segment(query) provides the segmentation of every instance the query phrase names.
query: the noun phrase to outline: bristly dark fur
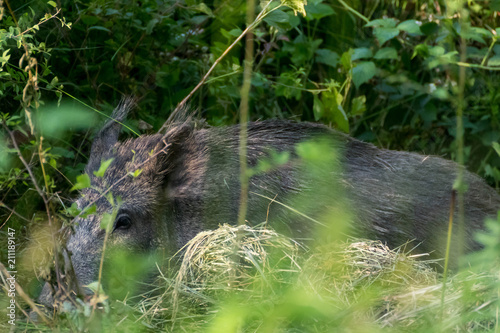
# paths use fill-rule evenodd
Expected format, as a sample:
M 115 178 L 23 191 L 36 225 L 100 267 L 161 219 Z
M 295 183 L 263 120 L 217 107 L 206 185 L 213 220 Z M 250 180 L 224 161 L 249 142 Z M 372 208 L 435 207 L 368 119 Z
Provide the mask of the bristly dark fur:
M 318 124 L 274 120 L 248 123 L 248 164 L 253 168 L 277 152 L 289 152 L 290 158 L 288 162 L 272 168 L 267 173 L 257 173 L 250 178 L 250 191 L 247 220 L 251 223 L 272 222 L 274 227 L 300 238 L 310 237 L 318 225 L 279 205 L 272 205 L 268 216 L 269 198 L 274 198 L 307 214 L 332 229 L 338 228 L 333 223 L 350 222 L 350 228 L 342 231 L 382 240 L 391 246 L 397 246 L 409 240 L 415 240 L 421 251 L 434 253 L 436 257 L 443 257 L 452 188 L 459 167 L 456 163 L 437 157 L 380 149 L 370 144 L 359 141 Z M 189 111 L 185 110 L 177 120 L 166 128 L 166 133 L 139 137 L 118 143 L 119 124 L 109 121 L 96 137 L 86 171 L 91 177 L 92 188 L 83 190 L 77 203 L 80 209 L 95 201 L 97 209 L 95 214 L 80 219 L 67 244 L 79 283 L 85 286 L 96 279 L 104 236 L 100 224 L 103 214 L 112 210 L 112 204 L 100 194 L 108 188 L 120 204 L 113 232 L 109 236 L 109 247 L 119 246 L 134 251 L 148 251 L 163 247 L 180 248 L 200 231 L 216 227 L 223 223 L 235 223 L 238 211 L 240 186 L 238 149 L 239 143 L 239 126 L 217 127 L 197 129 L 187 116 Z M 468 250 L 478 249 L 478 245 L 473 238 L 473 233 L 481 228 L 486 217 L 495 216 L 500 206 L 500 196 L 481 179 L 472 173 L 464 172 L 469 188 L 465 196 L 466 246 Z M 297 148 L 302 142 L 319 139 L 326 150 L 318 152 L 308 146 L 301 152 L 312 156 L 309 162 L 298 157 Z M 102 161 L 112 158 L 112 162 L 102 178 L 93 175 Z M 125 101 L 118 107 L 114 117 L 121 120 L 131 106 L 131 102 Z M 50 289 L 46 287 L 40 299 L 50 305 Z M 119 218 L 124 216 L 131 222 L 124 227 Z M 137 177 L 126 176 L 137 169 L 142 171 Z

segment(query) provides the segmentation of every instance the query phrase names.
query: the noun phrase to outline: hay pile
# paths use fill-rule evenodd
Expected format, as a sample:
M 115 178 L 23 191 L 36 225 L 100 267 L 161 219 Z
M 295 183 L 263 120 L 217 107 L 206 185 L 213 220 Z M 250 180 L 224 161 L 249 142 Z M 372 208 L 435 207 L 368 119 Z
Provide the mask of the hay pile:
M 495 311 L 497 295 L 488 294 L 492 274 L 461 274 L 448 279 L 443 304 L 441 300 L 443 284 L 438 273 L 426 262 L 406 253 L 400 248 L 392 250 L 379 241 L 351 240 L 308 250 L 292 240 L 265 227 L 232 226 L 224 225 L 217 230 L 202 232 L 189 242 L 180 253 L 182 260 L 174 276 L 161 278 L 166 290 L 162 295 L 145 299 L 139 306 L 144 315 L 140 318 L 154 326 L 170 327 L 185 331 L 203 330 L 229 310 L 226 304 L 242 306 L 243 311 L 254 312 L 251 316 L 245 313 L 241 331 L 251 331 L 260 327 L 272 327 L 271 331 L 281 326 L 268 326 L 271 319 L 274 325 L 295 325 L 298 307 L 321 315 L 307 320 L 307 329 L 326 330 L 335 326 L 346 327 L 353 325 L 375 329 L 387 329 L 417 331 L 431 327 L 442 329 L 454 329 L 469 331 L 483 331 L 495 327 L 496 321 L 490 314 Z M 280 316 L 276 324 L 273 316 Z M 270 309 L 263 311 L 255 311 L 261 308 Z M 293 329 L 305 329 L 299 325 Z

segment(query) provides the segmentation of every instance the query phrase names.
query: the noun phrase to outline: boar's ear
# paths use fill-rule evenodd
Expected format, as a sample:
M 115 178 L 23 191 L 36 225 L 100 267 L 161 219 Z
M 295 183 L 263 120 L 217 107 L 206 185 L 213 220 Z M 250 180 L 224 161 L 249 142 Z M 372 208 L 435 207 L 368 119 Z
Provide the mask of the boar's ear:
M 132 97 L 124 97 L 120 102 L 113 112 L 110 119 L 97 134 L 92 144 L 89 161 L 89 165 L 94 164 L 100 165 L 102 156 L 111 149 L 117 141 L 121 127 L 120 123 L 124 121 L 128 113 L 135 103 L 136 99 Z
M 186 162 L 186 158 L 191 150 L 192 142 L 191 138 L 192 138 L 194 128 L 190 121 L 177 125 L 170 126 L 165 135 L 163 135 L 161 140 L 156 147 L 155 151 L 163 150 L 164 154 L 162 154 L 158 160 L 158 172 L 164 174 L 167 180 L 174 171 L 182 170 L 183 166 Z

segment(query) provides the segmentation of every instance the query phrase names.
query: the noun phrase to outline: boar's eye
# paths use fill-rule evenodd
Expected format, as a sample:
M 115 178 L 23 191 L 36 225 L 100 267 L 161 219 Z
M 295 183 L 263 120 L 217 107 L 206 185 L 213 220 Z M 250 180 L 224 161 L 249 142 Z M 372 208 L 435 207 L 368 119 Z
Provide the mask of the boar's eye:
M 114 231 L 117 229 L 122 229 L 124 230 L 129 229 L 132 223 L 130 216 L 122 213 L 123 214 L 118 215 L 115 221 L 115 224 L 113 230 Z

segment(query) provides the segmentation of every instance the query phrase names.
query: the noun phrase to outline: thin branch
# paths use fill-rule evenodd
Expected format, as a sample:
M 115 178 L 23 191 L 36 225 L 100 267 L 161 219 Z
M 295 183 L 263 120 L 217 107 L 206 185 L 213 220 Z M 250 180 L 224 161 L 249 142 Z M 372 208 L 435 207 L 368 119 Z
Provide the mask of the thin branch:
M 57 245 L 55 236 L 52 230 L 52 220 L 49 206 L 49 202 L 45 194 L 42 190 L 37 183 L 36 179 L 30 167 L 22 155 L 13 133 L 14 132 L 10 131 L 4 119 L 2 123 L 4 128 L 9 135 L 19 158 L 25 167 L 34 185 L 36 190 L 44 202 L 45 207 L 49 225 L 51 232 L 52 240 L 55 252 L 57 254 Z M 55 258 L 56 274 L 57 280 L 59 287 L 61 284 L 60 275 L 58 271 L 59 266 L 58 257 L 56 254 Z
M 15 36 L 16 38 L 19 37 L 32 30 L 36 28 L 34 27 L 38 27 L 42 24 L 47 22 L 53 18 L 58 15 L 61 10 L 61 8 L 59 8 L 56 13 L 44 20 L 43 18 L 38 24 L 37 24 L 32 27 L 29 28 L 23 32 Z
M 0 202 L 0 207 L 4 208 L 11 212 L 11 213 L 15 215 L 26 222 L 30 223 L 31 221 L 28 219 L 24 217 L 18 213 L 13 209 L 4 204 L 1 200 Z M 1 229 L 5 223 L 0 227 L 0 229 Z

